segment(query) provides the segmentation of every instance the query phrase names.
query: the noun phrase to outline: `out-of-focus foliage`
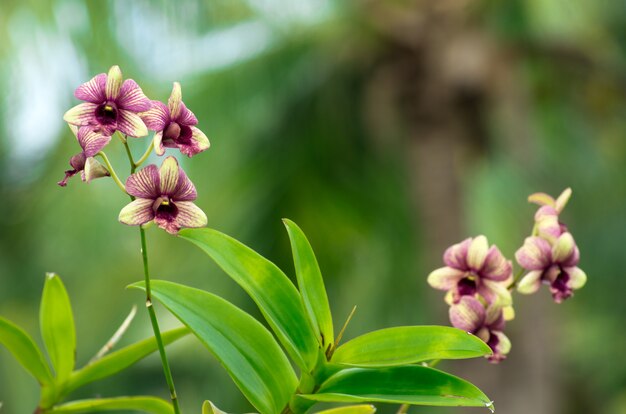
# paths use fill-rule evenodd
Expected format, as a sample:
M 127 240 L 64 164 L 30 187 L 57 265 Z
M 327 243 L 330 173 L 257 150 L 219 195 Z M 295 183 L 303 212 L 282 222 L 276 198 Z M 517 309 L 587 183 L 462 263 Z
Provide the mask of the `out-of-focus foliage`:
M 56 186 L 78 145 L 62 121 L 64 111 L 78 102 L 71 95 L 76 86 L 117 63 L 153 99 L 166 99 L 173 81 L 181 81 L 184 98 L 212 142 L 212 148 L 183 166 L 200 193 L 198 203 L 208 215 L 210 225 L 252 246 L 294 276 L 289 241 L 279 220 L 286 216 L 299 223 L 313 245 L 326 282 L 336 327 L 341 325 L 354 304 L 359 306 L 345 339 L 382 326 L 447 323 L 446 307 L 426 285 L 426 274 L 439 265 L 443 247 L 484 232 L 510 258 L 530 230 L 534 208 L 525 203 L 526 195 L 539 190 L 555 195 L 569 185 L 575 192 L 563 215 L 579 245 L 589 284 L 561 306 L 552 305 L 548 294 L 516 298 L 517 319 L 508 325 L 513 346 L 509 359 L 495 368 L 480 361 L 445 366 L 478 384 L 506 413 L 559 413 L 618 412 L 625 409 L 626 367 L 616 361 L 626 347 L 624 255 L 626 180 L 626 8 L 621 1 L 409 1 L 270 0 L 162 1 L 3 0 L 0 5 L 0 86 L 4 92 L 0 110 L 0 313 L 31 332 L 36 331 L 35 313 L 45 271 L 61 272 L 76 312 L 79 364 L 89 360 L 79 349 L 98 349 L 142 295 L 123 287 L 141 278 L 138 232 L 115 221 L 126 200 L 109 179 L 85 185 L 74 179 L 65 190 Z M 168 348 L 183 410 L 196 413 L 207 398 L 229 413 L 250 411 L 216 361 L 205 355 L 197 341 L 185 340 Z M 155 276 L 219 293 L 251 313 L 258 311 L 239 289 L 199 251 L 157 229 L 150 230 L 148 243 Z M 84 389 L 84 397 L 120 395 L 130 387 L 137 393 L 166 397 L 159 361 L 153 357 L 115 378 Z M 0 396 L 6 412 L 30 412 L 38 399 L 36 383 L 2 350 L 0 354 Z M 133 340 L 151 335 L 148 318 L 137 317 L 128 334 Z M 126 169 L 122 145 L 114 141 L 107 153 L 120 172 Z M 176 324 L 163 308 L 157 309 L 166 329 Z M 141 154 L 148 142 L 132 141 L 135 154 Z

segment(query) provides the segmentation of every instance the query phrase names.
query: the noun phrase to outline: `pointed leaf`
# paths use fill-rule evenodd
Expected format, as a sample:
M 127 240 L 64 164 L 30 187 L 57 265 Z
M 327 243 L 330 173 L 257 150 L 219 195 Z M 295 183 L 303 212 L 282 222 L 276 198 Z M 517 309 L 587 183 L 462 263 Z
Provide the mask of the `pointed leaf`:
M 4 345 L 13 355 L 18 361 L 40 384 L 45 385 L 51 384 L 53 380 L 52 374 L 48 365 L 41 351 L 30 336 L 19 327 L 6 319 L 0 317 L 0 344 Z
M 139 396 L 135 397 L 123 397 L 81 400 L 75 401 L 56 406 L 46 412 L 51 414 L 62 413 L 80 413 L 129 410 L 155 414 L 173 414 L 173 409 L 170 403 L 164 400 L 154 397 Z
M 246 291 L 256 303 L 264 316 L 289 354 L 299 366 L 308 372 L 313 368 L 317 359 L 318 342 L 305 312 L 301 297 L 293 284 L 277 266 L 254 251 L 231 237 L 212 229 L 202 228 L 200 229 L 185 229 L 179 232 L 180 236 L 194 243 L 207 253 L 222 269 Z
M 361 405 L 356 405 L 340 407 L 325 410 L 317 412 L 317 414 L 374 414 L 376 411 L 376 407 L 372 405 L 368 404 L 363 404 Z
M 272 335 L 263 325 L 251 316 L 222 298 L 207 292 L 166 281 L 154 280 L 152 284 L 152 295 L 166 307 L 198 337 L 225 368 L 244 395 L 263 414 L 275 414 L 281 412 L 288 403 L 297 386 L 297 380 L 289 361 Z M 143 282 L 131 286 L 144 289 Z
M 289 235 L 293 254 L 294 262 L 298 284 L 306 310 L 312 323 L 320 337 L 322 348 L 325 350 L 334 343 L 334 339 L 333 326 L 331 313 L 322 275 L 319 266 L 312 248 L 308 240 L 302 230 L 293 222 L 287 219 L 283 219 Z
M 157 350 L 158 348 L 155 338 L 153 337 L 141 341 L 112 353 L 105 356 L 75 372 L 71 375 L 66 387 L 69 392 L 89 383 L 115 374 L 132 365 Z M 188 334 L 190 329 L 183 327 L 162 333 L 162 339 L 165 346 Z
M 73 371 L 75 362 L 76 341 L 74 321 L 70 301 L 66 290 L 59 276 L 52 273 L 47 273 L 40 308 L 40 326 L 43 339 L 56 374 L 57 383 L 63 383 Z
M 324 382 L 316 394 L 301 395 L 301 397 L 316 401 L 335 402 L 376 402 L 421 405 L 444 406 L 491 406 L 490 400 L 477 387 L 464 380 L 436 369 L 420 366 L 404 366 L 378 369 L 364 368 L 352 368 L 341 371 Z
M 403 365 L 437 359 L 458 359 L 478 357 L 491 354 L 492 352 L 488 345 L 477 337 L 459 329 L 441 326 L 408 326 L 404 327 L 396 327 L 379 330 L 368 333 L 351 340 L 338 348 L 333 355 L 332 361 L 341 364 L 366 367 Z
M 206 400 L 203 404 L 202 410 L 202 414 L 228 414 L 217 407 L 210 401 Z

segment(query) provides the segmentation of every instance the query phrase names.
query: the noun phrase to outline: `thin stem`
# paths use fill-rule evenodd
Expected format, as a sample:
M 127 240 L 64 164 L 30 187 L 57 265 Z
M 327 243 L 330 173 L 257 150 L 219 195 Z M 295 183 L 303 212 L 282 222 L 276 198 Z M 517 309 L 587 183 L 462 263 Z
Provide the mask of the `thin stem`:
M 146 151 L 138 161 L 134 163 L 135 168 L 137 168 L 143 164 L 150 155 L 151 154 L 154 147 L 154 142 L 153 139 L 150 143 L 150 144 Z
M 170 396 L 175 414 L 180 414 L 180 408 L 169 363 L 167 357 L 161 335 L 156 314 L 152 302 L 150 279 L 148 263 L 147 246 L 145 232 L 144 228 L 140 226 L 141 246 L 145 281 L 146 297 L 146 307 L 148 311 L 159 352 L 166 381 L 170 392 Z M 135 172 L 136 166 L 126 138 L 122 136 L 121 140 L 126 150 L 130 165 L 131 170 L 131 174 Z M 136 197 L 130 196 L 132 201 Z
M 125 193 L 127 193 L 124 185 L 119 178 L 114 169 L 108 158 L 104 152 L 101 151 L 96 154 L 96 156 L 100 156 L 104 163 L 111 176 L 119 188 Z
M 521 268 L 518 272 L 514 278 L 513 282 L 507 287 L 508 290 L 512 290 L 514 289 L 521 278 L 523 276 L 525 269 Z
M 141 242 L 146 291 L 146 306 L 148 310 L 153 330 L 158 347 L 164 373 L 170 393 L 170 397 L 172 402 L 175 414 L 180 414 L 180 408 L 171 371 L 163 343 L 155 311 L 152 302 L 149 272 L 145 231 L 141 226 L 140 228 Z

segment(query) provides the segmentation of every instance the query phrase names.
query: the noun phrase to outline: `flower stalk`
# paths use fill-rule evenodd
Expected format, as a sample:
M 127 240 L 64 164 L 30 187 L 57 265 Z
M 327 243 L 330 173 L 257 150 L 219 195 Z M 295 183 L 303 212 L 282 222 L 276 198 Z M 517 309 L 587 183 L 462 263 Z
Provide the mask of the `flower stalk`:
M 140 225 L 139 227 L 141 242 L 141 249 L 144 273 L 146 297 L 146 304 L 158 349 L 165 377 L 169 390 L 171 399 L 175 414 L 180 414 L 180 410 L 179 403 L 168 359 L 162 339 L 157 317 L 152 303 L 150 279 L 145 231 Z M 125 136 L 122 141 L 126 150 L 130 165 L 131 173 L 135 172 L 137 164 L 135 163 Z M 136 200 L 134 196 L 129 195 L 132 201 Z
M 100 151 L 95 155 L 100 157 L 103 161 L 112 178 L 117 185 L 122 191 L 122 192 L 127 193 L 126 190 L 125 186 L 121 181 L 115 171 L 107 156 L 104 152 Z

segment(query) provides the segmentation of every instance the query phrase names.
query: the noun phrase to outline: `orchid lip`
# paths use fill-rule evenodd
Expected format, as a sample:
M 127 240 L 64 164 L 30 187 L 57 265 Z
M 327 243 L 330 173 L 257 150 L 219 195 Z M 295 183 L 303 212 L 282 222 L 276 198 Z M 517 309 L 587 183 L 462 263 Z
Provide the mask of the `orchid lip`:
M 117 106 L 112 102 L 106 102 L 98 106 L 95 113 L 96 119 L 102 124 L 112 124 L 117 121 L 118 113 Z

